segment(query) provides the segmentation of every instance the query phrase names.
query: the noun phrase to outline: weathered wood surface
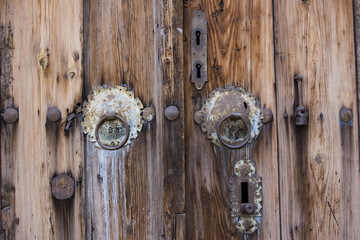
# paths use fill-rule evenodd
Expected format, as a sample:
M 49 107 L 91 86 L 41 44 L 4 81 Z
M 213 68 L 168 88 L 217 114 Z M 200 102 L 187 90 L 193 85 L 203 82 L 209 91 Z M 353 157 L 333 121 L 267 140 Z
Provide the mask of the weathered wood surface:
M 92 0 L 84 4 L 85 20 L 84 42 L 85 96 L 87 96 L 94 87 L 105 84 L 126 84 L 129 89 L 134 89 L 135 96 L 140 98 L 145 106 L 153 106 L 156 111 L 156 119 L 145 124 L 137 139 L 129 146 L 110 152 L 96 148 L 92 142 L 86 141 L 86 235 L 87 239 L 175 239 L 175 235 L 182 236 L 185 215 L 176 215 L 184 212 L 185 195 L 184 184 L 184 148 L 183 125 L 184 112 L 183 101 L 182 5 L 182 1 L 145 1 L 141 0 L 123 1 L 108 1 L 104 2 Z M 165 119 L 163 112 L 166 106 L 175 104 L 180 110 L 180 118 L 171 122 Z
M 185 63 L 185 93 L 186 117 L 185 121 L 186 165 L 186 197 L 187 239 L 242 239 L 241 234 L 236 231 L 230 217 L 228 182 L 233 170 L 233 163 L 246 157 L 245 150 L 232 150 L 222 147 L 216 147 L 206 138 L 206 134 L 202 133 L 201 128 L 193 121 L 193 113 L 201 108 L 202 102 L 213 89 L 230 84 L 243 87 L 251 91 L 260 98 L 261 103 L 276 113 L 274 79 L 274 70 L 272 16 L 272 1 L 217 1 L 213 0 L 209 1 L 184 1 L 184 21 L 185 47 L 184 51 Z M 262 176 L 263 180 L 264 201 L 263 206 L 264 211 L 261 232 L 261 239 L 280 239 L 277 154 L 276 119 L 275 121 L 265 125 L 251 156 L 256 162 L 258 170 L 258 176 Z M 190 57 L 190 27 L 192 14 L 199 8 L 205 12 L 208 22 L 208 81 L 201 91 L 197 91 L 190 81 L 191 66 Z
M 358 199 L 360 195 L 359 182 L 358 120 L 357 109 L 353 23 L 353 2 L 349 0 L 340 1 L 334 0 L 304 1 L 290 0 L 274 0 L 275 8 L 276 67 L 278 115 L 279 165 L 281 208 L 281 217 L 282 239 L 358 239 L 360 235 L 358 224 L 360 220 L 360 210 L 358 206 Z M 295 127 L 292 119 L 294 102 L 296 98 L 293 76 L 296 72 L 304 75 L 303 88 L 303 99 L 310 112 L 309 123 L 308 127 Z M 353 122 L 348 123 L 340 122 L 339 111 L 344 106 L 352 109 L 354 114 Z
M 0 0 L 0 9 L 1 29 L 0 33 L 1 59 L 1 110 L 13 106 L 19 109 L 19 121 L 14 124 L 7 124 L 1 121 L 1 185 L 2 199 L 1 206 L 3 239 L 80 239 L 84 237 L 82 208 L 84 191 L 83 182 L 83 138 L 79 130 L 79 123 L 75 120 L 71 130 L 65 135 L 64 128 L 67 115 L 81 102 L 82 84 L 82 1 L 14 1 Z M 61 173 L 71 173 L 76 182 L 75 197 L 66 202 L 58 202 L 52 197 L 50 182 L 54 175 Z M 56 123 L 47 123 L 46 117 L 47 109 L 56 105 L 61 111 L 62 119 Z
M 0 112 L 9 107 L 19 108 L 20 120 L 14 124 L 0 123 L 1 201 L 1 239 L 244 239 L 235 229 L 230 217 L 228 182 L 235 161 L 251 156 L 257 164 L 258 176 L 262 176 L 264 197 L 261 239 L 357 239 L 360 234 L 357 224 L 360 219 L 360 210 L 357 205 L 359 193 L 358 107 L 355 56 L 359 59 L 359 34 L 354 49 L 353 4 L 355 17 L 355 32 L 360 33 L 359 0 L 326 1 L 262 0 L 227 1 L 223 0 L 147 1 L 140 0 L 80 1 L 18 1 L 0 0 Z M 146 106 L 153 106 L 156 111 L 156 119 L 145 124 L 137 139 L 129 146 L 116 151 L 106 151 L 97 148 L 82 135 L 78 117 L 75 118 L 69 131 L 65 132 L 66 119 L 94 88 L 105 84 L 126 84 Z M 229 84 L 244 87 L 258 96 L 262 104 L 274 112 L 274 121 L 265 125 L 253 150 L 231 150 L 213 145 L 193 120 L 193 113 L 198 109 L 211 90 Z M 190 25 L 193 12 L 198 9 L 204 10 L 208 21 L 208 81 L 200 92 L 190 81 Z M 297 100 L 293 77 L 296 72 L 304 76 L 303 99 L 310 112 L 309 127 L 295 127 L 293 120 L 293 108 Z M 75 194 L 71 200 L 63 202 L 55 200 L 51 194 L 50 181 L 58 173 L 70 173 L 76 181 Z M 47 123 L 46 111 L 56 105 L 63 113 L 59 123 Z M 167 121 L 163 112 L 167 105 L 177 105 L 181 116 L 175 121 Z M 340 122 L 339 111 L 343 106 L 353 109 L 354 119 L 350 122 Z

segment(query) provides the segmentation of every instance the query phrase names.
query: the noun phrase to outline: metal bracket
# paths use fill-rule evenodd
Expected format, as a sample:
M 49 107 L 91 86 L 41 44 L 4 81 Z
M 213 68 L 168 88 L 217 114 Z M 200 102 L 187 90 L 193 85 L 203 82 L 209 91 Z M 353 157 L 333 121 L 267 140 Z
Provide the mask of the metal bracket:
M 201 90 L 207 80 L 207 20 L 205 16 L 205 13 L 200 10 L 195 10 L 191 23 L 191 62 L 192 66 L 191 77 L 191 82 L 194 83 L 197 90 Z
M 262 181 L 261 177 L 256 177 L 256 169 L 255 162 L 251 159 L 247 159 L 245 160 L 241 160 L 236 163 L 234 167 L 234 175 L 230 179 L 230 202 L 231 216 L 237 229 L 242 233 L 247 234 L 251 234 L 256 231 L 260 231 L 261 226 L 262 214 L 262 203 L 263 199 L 262 188 Z

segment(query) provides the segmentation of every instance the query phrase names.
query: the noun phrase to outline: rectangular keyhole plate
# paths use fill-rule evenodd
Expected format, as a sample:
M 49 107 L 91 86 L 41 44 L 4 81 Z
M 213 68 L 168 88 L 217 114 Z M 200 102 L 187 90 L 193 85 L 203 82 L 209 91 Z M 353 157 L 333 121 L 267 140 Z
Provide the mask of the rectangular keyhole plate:
M 234 166 L 234 172 L 233 176 L 229 178 L 230 202 L 230 214 L 236 227 L 239 231 L 243 233 L 250 234 L 260 230 L 262 215 L 262 203 L 263 199 L 262 188 L 262 181 L 261 177 L 256 177 L 256 167 L 255 162 L 251 159 L 245 159 L 237 162 Z M 254 208 L 252 213 L 244 212 L 244 205 L 251 204 Z
M 195 10 L 191 23 L 191 62 L 192 66 L 191 67 L 191 82 L 194 83 L 197 90 L 201 90 L 207 80 L 207 20 L 205 16 L 205 13 L 200 10 Z

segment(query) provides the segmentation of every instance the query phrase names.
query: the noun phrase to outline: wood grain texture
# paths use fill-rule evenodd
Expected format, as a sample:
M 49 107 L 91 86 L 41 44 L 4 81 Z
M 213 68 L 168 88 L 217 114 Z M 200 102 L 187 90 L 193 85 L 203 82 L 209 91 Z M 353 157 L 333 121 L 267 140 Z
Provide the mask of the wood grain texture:
M 278 123 L 281 211 L 282 239 L 357 239 L 360 235 L 358 224 L 360 217 L 358 205 L 359 190 L 359 171 L 358 128 L 354 49 L 353 16 L 353 4 L 351 0 L 331 1 L 319 0 L 321 1 L 274 0 L 275 7 L 276 67 L 278 114 Z M 304 75 L 303 88 L 304 105 L 308 107 L 310 112 L 309 123 L 308 127 L 295 127 L 292 117 L 296 97 L 293 76 L 296 72 Z M 339 111 L 343 106 L 353 109 L 354 119 L 348 123 L 341 122 L 339 118 Z M 290 117 L 284 119 L 285 113 Z
M 184 172 L 183 103 L 183 95 L 182 11 L 182 1 L 149 1 L 137 0 L 109 1 L 103 2 L 92 0 L 84 4 L 85 15 L 84 48 L 88 50 L 84 52 L 85 84 L 85 97 L 89 94 L 94 87 L 105 84 L 124 84 L 134 90 L 135 96 L 140 98 L 145 106 L 153 106 L 156 112 L 156 119 L 145 124 L 137 139 L 127 146 L 116 151 L 107 151 L 96 148 L 92 142 L 86 141 L 86 210 L 87 214 L 86 235 L 87 239 L 174 239 L 176 233 L 176 214 L 184 212 Z M 176 105 L 180 110 L 180 118 L 171 122 L 165 119 L 163 111 L 167 105 Z
M 19 121 L 14 124 L 1 123 L 1 137 L 2 225 L 4 239 L 83 239 L 82 224 L 82 201 L 83 191 L 81 179 L 83 179 L 83 144 L 78 122 L 74 120 L 73 129 L 65 135 L 64 128 L 66 117 L 81 100 L 82 84 L 82 32 L 82 1 L 11 1 L 1 0 L 0 4 L 1 34 L 1 105 L 2 112 L 6 107 L 13 106 L 19 109 Z M 72 174 L 76 182 L 75 196 L 67 202 L 56 201 L 52 196 L 50 182 L 54 175 L 64 173 Z M 62 119 L 56 123 L 47 123 L 46 116 L 47 109 L 56 105 L 62 112 Z
M 185 95 L 186 117 L 185 121 L 186 165 L 186 201 L 187 239 L 242 239 L 241 234 L 236 231 L 230 217 L 228 182 L 233 172 L 233 164 L 237 161 L 246 157 L 252 157 L 257 165 L 258 175 L 263 177 L 264 208 L 261 232 L 261 239 L 280 239 L 277 155 L 277 142 L 275 121 L 265 125 L 255 147 L 249 150 L 250 154 L 246 154 L 246 149 L 234 150 L 214 146 L 193 120 L 193 113 L 201 107 L 202 102 L 213 89 L 230 84 L 243 87 L 252 92 L 259 97 L 261 104 L 265 105 L 275 113 L 276 109 L 275 103 L 273 41 L 272 19 L 272 1 L 247 1 L 213 0 L 209 1 L 184 1 L 184 38 L 185 45 L 184 52 Z M 208 21 L 208 81 L 201 91 L 197 91 L 190 81 L 191 76 L 190 45 L 190 25 L 193 12 L 198 9 L 204 11 Z

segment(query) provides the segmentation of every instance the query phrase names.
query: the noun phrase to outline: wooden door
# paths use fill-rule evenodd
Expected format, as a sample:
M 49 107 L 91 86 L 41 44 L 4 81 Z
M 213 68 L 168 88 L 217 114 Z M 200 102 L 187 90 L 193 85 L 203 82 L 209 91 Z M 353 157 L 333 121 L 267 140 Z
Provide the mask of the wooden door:
M 19 111 L 18 121 L 11 123 L 1 120 L 1 239 L 269 239 L 359 239 L 360 233 L 357 224 L 360 220 L 357 199 L 360 195 L 357 67 L 358 48 L 354 40 L 360 41 L 354 32 L 359 33 L 359 0 L 242 0 L 186 0 L 182 1 L 136 0 L 81 1 L 77 0 L 42 0 L 36 1 L 0 0 L 0 74 L 1 78 L 0 109 L 2 113 L 11 106 Z M 258 97 L 262 107 L 270 108 L 274 119 L 264 125 L 253 148 L 232 149 L 212 144 L 192 118 L 212 90 L 227 85 L 239 86 L 246 89 Z M 155 119 L 145 122 L 137 138 L 129 145 L 114 151 L 97 148 L 81 128 L 83 104 L 98 86 L 123 85 L 142 101 L 144 107 L 152 107 L 156 113 Z M 235 161 L 251 157 L 256 163 L 257 175 L 262 177 L 263 197 L 262 223 L 260 234 L 244 235 L 237 230 L 230 216 L 229 199 L 229 182 Z M 200 91 L 191 82 L 191 22 L 194 12 L 199 9 L 203 11 L 207 19 L 207 66 L 208 80 Z M 51 192 L 51 179 L 63 173 L 75 180 L 74 194 L 69 200 L 57 200 Z M 303 103 L 309 110 L 309 122 L 307 126 L 296 126 L 294 122 L 294 108 L 298 102 L 294 74 L 303 74 Z M 175 105 L 179 110 L 178 118 L 169 121 L 164 114 L 164 108 Z M 47 117 L 48 109 L 56 107 L 61 111 L 61 120 L 52 123 Z

